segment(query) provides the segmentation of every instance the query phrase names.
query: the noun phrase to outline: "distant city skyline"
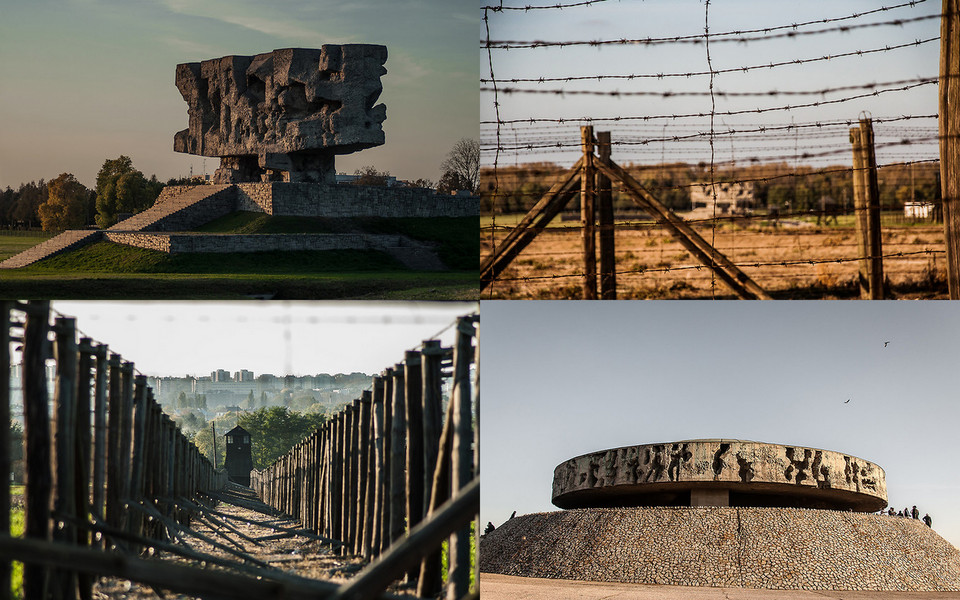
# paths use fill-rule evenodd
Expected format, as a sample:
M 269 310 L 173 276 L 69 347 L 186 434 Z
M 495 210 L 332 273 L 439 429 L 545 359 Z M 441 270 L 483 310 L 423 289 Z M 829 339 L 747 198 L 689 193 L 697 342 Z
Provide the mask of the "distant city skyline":
M 135 363 L 136 369 L 148 376 L 183 376 L 189 373 L 209 374 L 230 364 L 230 372 L 245 369 L 260 373 L 291 375 L 312 375 L 320 373 L 378 373 L 402 360 L 405 352 L 437 334 L 444 345 L 451 345 L 454 334 L 452 326 L 458 316 L 478 311 L 477 302 L 382 302 L 378 301 L 338 302 L 237 301 L 231 302 L 149 302 L 53 301 L 52 308 L 62 314 L 76 317 L 78 330 Z
M 386 145 L 337 158 L 336 170 L 349 174 L 368 164 L 402 179 L 439 179 L 441 162 L 458 139 L 478 137 L 477 8 L 462 1 L 425 0 L 413 3 L 360 0 L 346 4 L 327 0 L 284 0 L 267 4 L 248 0 L 160 0 L 149 2 L 122 2 L 118 0 L 42 0 L 35 2 L 4 2 L 0 22 L 0 77 L 5 82 L 0 97 L 0 189 L 70 173 L 90 189 L 103 162 L 126 154 L 147 177 L 154 173 L 161 180 L 216 171 L 219 160 L 173 152 L 173 134 L 187 127 L 187 106 L 174 84 L 176 64 L 234 55 L 250 55 L 290 47 L 317 48 L 324 44 L 369 43 L 385 45 L 389 51 L 380 101 L 387 105 Z

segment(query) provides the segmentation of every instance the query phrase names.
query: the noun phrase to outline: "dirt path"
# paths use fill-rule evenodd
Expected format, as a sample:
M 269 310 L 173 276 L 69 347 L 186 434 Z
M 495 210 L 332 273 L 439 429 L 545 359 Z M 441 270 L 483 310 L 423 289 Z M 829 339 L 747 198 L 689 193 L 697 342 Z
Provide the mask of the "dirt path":
M 195 518 L 190 527 L 197 533 L 242 552 L 287 574 L 338 583 L 348 580 L 361 570 L 366 563 L 362 558 L 350 555 L 341 557 L 333 544 L 305 536 L 277 530 L 271 526 L 293 529 L 298 528 L 298 523 L 281 515 L 256 499 L 248 489 L 231 485 L 212 512 L 203 518 Z M 94 586 L 94 598 L 101 600 L 193 599 L 193 596 L 163 592 L 163 596 L 148 586 L 112 578 L 103 578 Z M 235 561 L 240 560 L 237 556 L 200 539 L 187 537 L 188 544 L 193 550 Z M 163 559 L 185 564 L 197 563 L 182 558 L 164 555 Z M 403 594 L 403 586 L 395 586 L 389 591 Z

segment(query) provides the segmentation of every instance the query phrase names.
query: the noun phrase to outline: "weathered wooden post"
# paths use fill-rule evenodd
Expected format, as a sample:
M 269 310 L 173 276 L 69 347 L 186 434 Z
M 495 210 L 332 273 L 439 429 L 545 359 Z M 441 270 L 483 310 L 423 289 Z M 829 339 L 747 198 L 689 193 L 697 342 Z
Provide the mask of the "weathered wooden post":
M 947 264 L 947 278 L 950 299 L 960 299 L 960 0 L 942 0 L 940 50 L 939 102 L 939 126 L 940 175 Z
M 146 414 L 148 397 L 147 378 L 143 375 L 136 375 L 134 383 L 135 388 L 134 397 L 134 423 L 131 479 L 132 501 L 139 501 L 144 495 L 143 477 L 145 457 Z M 142 530 L 143 517 L 141 513 L 130 515 L 129 531 L 138 535 Z
M 596 179 L 598 206 L 598 212 L 600 268 L 600 299 L 616 299 L 616 268 L 615 245 L 615 226 L 611 186 L 611 179 L 601 172 L 597 172 Z M 597 132 L 597 160 L 605 165 L 609 163 L 611 153 L 610 132 Z
M 858 223 L 857 233 L 858 244 L 862 258 L 860 265 L 860 280 L 861 298 L 868 299 L 883 299 L 883 278 L 879 196 L 874 149 L 874 138 L 871 119 L 860 119 L 859 127 L 850 129 L 850 139 L 853 145 L 853 174 L 855 207 Z
M 108 402 L 107 461 L 106 517 L 107 524 L 118 529 L 122 520 L 121 499 L 122 472 L 120 468 L 121 436 L 122 392 L 121 369 L 121 361 L 120 356 L 112 353 L 108 360 L 109 379 Z
M 451 469 L 451 484 L 453 496 L 467 485 L 473 478 L 473 440 L 470 368 L 474 355 L 473 338 L 475 334 L 474 317 L 460 317 L 457 322 L 457 336 L 454 348 L 454 376 L 451 402 L 455 407 L 453 414 L 453 449 Z M 454 600 L 466 596 L 469 590 L 470 570 L 470 524 L 452 534 L 450 541 L 450 556 L 447 595 L 448 600 Z
M 595 177 L 593 146 L 593 126 L 581 126 L 581 144 L 583 152 L 583 161 L 581 169 L 581 222 L 583 250 L 584 276 L 582 290 L 583 299 L 593 300 L 597 298 L 596 251 Z
M 413 529 L 423 518 L 424 475 L 423 402 L 421 353 L 417 351 L 406 351 L 404 362 L 404 383 L 405 387 L 407 455 L 406 470 L 407 505 L 406 509 L 408 529 Z
M 445 351 L 438 340 L 429 340 L 424 342 L 421 352 L 422 361 L 424 473 L 424 502 L 423 515 L 427 515 L 433 503 L 432 493 L 440 446 L 441 431 L 443 427 L 441 362 Z M 436 550 L 425 557 L 421 562 L 417 593 L 421 597 L 436 597 L 442 589 L 441 556 L 440 550 Z
M 53 531 L 53 540 L 72 546 L 77 544 L 77 530 L 73 520 L 77 518 L 75 473 L 77 405 L 77 379 L 78 359 L 75 318 L 59 317 L 55 320 L 56 358 L 55 403 L 55 440 L 56 491 L 54 506 L 56 526 Z M 53 589 L 56 597 L 74 599 L 77 594 L 77 573 L 59 569 L 55 574 Z
M 11 450 L 10 429 L 9 425 L 10 421 L 10 351 L 13 302 L 0 301 L 0 361 L 0 426 L 0 452 L 0 470 L 8 479 L 11 472 Z M 0 535 L 10 535 L 10 485 L 0 485 Z M 7 561 L 0 561 L 0 598 L 7 600 L 11 597 L 11 563 Z
M 105 520 L 105 492 L 106 454 L 108 435 L 107 415 L 108 369 L 108 361 L 109 349 L 106 344 L 98 344 L 95 349 L 94 426 L 93 489 L 93 498 L 92 511 L 100 520 Z M 104 539 L 102 537 L 98 546 L 103 546 Z
M 369 540 L 369 524 L 368 520 L 369 510 L 368 486 L 370 479 L 370 448 L 371 444 L 370 425 L 371 393 L 368 389 L 361 393 L 360 404 L 360 429 L 358 463 L 357 508 L 357 540 L 354 546 L 354 554 L 368 556 Z
M 405 438 L 406 430 L 406 413 L 404 393 L 404 373 L 403 364 L 397 363 L 393 370 L 393 387 L 391 440 L 390 501 L 390 544 L 394 543 L 406 532 L 406 514 L 405 480 L 406 446 Z
M 392 437 L 393 377 L 392 368 L 387 368 L 382 373 L 384 389 L 384 400 L 383 404 L 384 416 L 384 425 L 383 430 L 384 444 L 382 489 L 381 522 L 381 539 L 380 554 L 386 551 L 392 542 L 391 531 L 391 509 L 392 505 L 391 486 L 392 464 L 394 458 L 392 454 Z
M 47 541 L 50 537 L 50 518 L 52 483 L 50 429 L 45 361 L 48 354 L 49 301 L 29 302 L 26 308 L 26 323 L 24 329 L 22 384 L 24 407 L 25 463 L 25 537 Z M 47 598 L 47 568 L 27 562 L 24 566 L 23 586 L 25 598 Z
M 385 420 L 384 397 L 384 383 L 382 377 L 373 377 L 373 406 L 374 450 L 375 455 L 374 466 L 375 480 L 373 484 L 374 488 L 374 521 L 372 525 L 371 548 L 371 556 L 378 556 L 381 552 L 383 541 L 383 507 L 384 503 L 385 455 L 384 438 Z

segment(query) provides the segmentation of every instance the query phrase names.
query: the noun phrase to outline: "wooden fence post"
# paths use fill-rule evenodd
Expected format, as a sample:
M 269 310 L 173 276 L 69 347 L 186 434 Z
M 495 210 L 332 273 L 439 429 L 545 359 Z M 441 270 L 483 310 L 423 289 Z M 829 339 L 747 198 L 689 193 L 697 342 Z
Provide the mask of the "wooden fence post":
M 611 181 L 605 174 L 598 172 L 596 176 L 596 187 L 598 202 L 599 249 L 600 259 L 600 299 L 616 299 L 616 268 L 615 245 L 615 224 L 612 200 Z M 609 162 L 611 152 L 610 137 L 610 132 L 597 132 L 597 148 L 598 160 L 605 164 Z
M 470 369 L 474 355 L 473 337 L 476 331 L 473 317 L 459 317 L 457 324 L 457 336 L 454 348 L 454 376 L 451 403 L 455 405 L 453 413 L 453 448 L 451 470 L 452 496 L 458 493 L 473 479 L 473 435 Z M 447 600 L 454 600 L 466 596 L 469 590 L 470 576 L 470 524 L 467 525 L 450 536 L 450 557 L 448 577 Z
M 404 362 L 404 382 L 405 390 L 407 455 L 406 466 L 407 528 L 411 529 L 423 519 L 424 470 L 423 419 L 421 354 L 416 351 L 406 351 Z
M 356 520 L 357 524 L 356 539 L 353 549 L 354 554 L 365 556 L 367 545 L 365 541 L 368 529 L 367 516 L 367 486 L 369 479 L 370 414 L 371 392 L 365 389 L 358 400 L 359 412 L 357 467 L 356 507 Z
M 432 494 L 433 483 L 439 454 L 441 433 L 443 426 L 441 361 L 445 351 L 438 340 L 429 340 L 424 342 L 421 353 L 422 363 L 424 450 L 424 500 L 423 515 L 427 515 L 433 503 Z M 442 584 L 441 562 L 442 558 L 440 550 L 436 550 L 425 557 L 421 562 L 417 593 L 421 597 L 435 597 L 441 592 Z
M 52 485 L 50 435 L 50 422 L 48 414 L 48 396 L 45 360 L 48 354 L 49 302 L 39 301 L 28 304 L 26 308 L 27 315 L 24 330 L 22 383 L 24 410 L 25 460 L 25 537 L 47 541 L 50 537 L 50 508 Z M 41 565 L 26 563 L 24 567 L 23 585 L 24 598 L 47 598 L 47 569 Z
M 55 409 L 55 454 L 56 492 L 54 504 L 55 523 L 59 525 L 53 529 L 53 540 L 70 545 L 76 545 L 78 536 L 75 521 L 77 517 L 76 496 L 76 485 L 74 465 L 76 445 L 77 399 L 77 380 L 78 358 L 75 318 L 59 317 L 55 321 L 56 349 Z M 57 598 L 74 599 L 77 593 L 77 576 L 75 572 L 59 570 L 55 572 L 52 589 Z
M 374 449 L 375 456 L 374 465 L 375 479 L 373 483 L 374 491 L 374 509 L 371 540 L 373 557 L 379 555 L 383 546 L 383 517 L 385 465 L 384 431 L 385 427 L 384 384 L 382 377 L 373 377 L 373 411 Z
M 960 201 L 960 133 L 960 66 L 960 0 L 942 0 L 940 50 L 939 109 L 939 136 L 941 192 L 947 261 L 947 276 L 950 300 L 960 299 Z
M 870 119 L 861 119 L 859 127 L 850 129 L 850 139 L 853 144 L 853 167 L 854 197 L 858 226 L 858 244 L 862 258 L 860 265 L 860 280 L 861 299 L 883 299 L 883 278 L 879 196 L 874 149 L 874 136 Z
M 11 472 L 10 407 L 10 350 L 13 302 L 0 301 L 0 357 L 0 426 L 0 472 L 5 473 L 8 480 Z M 9 536 L 10 532 L 10 485 L 0 485 L 0 535 Z M 7 600 L 11 599 L 11 563 L 7 561 L 0 561 L 0 599 Z
M 122 386 L 120 370 L 121 362 L 119 355 L 113 354 L 108 358 L 109 372 L 107 451 L 107 459 L 106 476 L 107 480 L 106 497 L 106 518 L 107 524 L 114 528 L 119 528 L 122 519 L 121 496 L 122 474 L 119 467 L 120 463 L 121 441 Z
M 98 344 L 95 349 L 94 417 L 94 441 L 93 464 L 93 502 L 91 510 L 100 520 L 105 520 L 105 489 L 106 453 L 108 432 L 107 419 L 107 376 L 109 347 L 104 344 Z M 96 545 L 102 548 L 104 541 L 103 536 Z
M 384 400 L 383 404 L 384 416 L 384 425 L 383 429 L 384 445 L 383 465 L 384 471 L 381 483 L 382 487 L 381 524 L 381 539 L 380 554 L 386 551 L 392 541 L 391 532 L 391 509 L 392 505 L 391 486 L 392 464 L 394 458 L 392 452 L 393 368 L 387 368 L 382 373 L 384 388 Z
M 393 387 L 391 440 L 390 503 L 390 544 L 396 542 L 404 533 L 406 529 L 406 515 L 405 482 L 406 442 L 405 438 L 406 430 L 406 414 L 404 393 L 403 364 L 397 363 L 393 370 Z
M 582 298 L 590 300 L 597 298 L 596 249 L 595 177 L 593 147 L 593 126 L 581 126 L 581 142 L 583 153 L 583 159 L 581 175 L 581 222 L 583 249 L 584 275 L 582 291 Z

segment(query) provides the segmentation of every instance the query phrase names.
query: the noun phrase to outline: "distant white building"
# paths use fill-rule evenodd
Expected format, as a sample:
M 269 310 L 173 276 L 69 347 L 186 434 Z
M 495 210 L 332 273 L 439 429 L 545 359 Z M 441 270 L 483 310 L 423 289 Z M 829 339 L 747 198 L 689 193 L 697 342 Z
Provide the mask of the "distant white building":
M 691 208 L 696 211 L 705 209 L 711 213 L 715 212 L 720 215 L 749 213 L 755 207 L 755 192 L 753 182 L 743 183 L 702 183 L 694 184 L 690 189 Z
M 912 219 L 923 219 L 921 220 L 931 219 L 934 213 L 935 204 L 931 202 L 925 202 L 909 201 L 904 203 L 904 217 Z

